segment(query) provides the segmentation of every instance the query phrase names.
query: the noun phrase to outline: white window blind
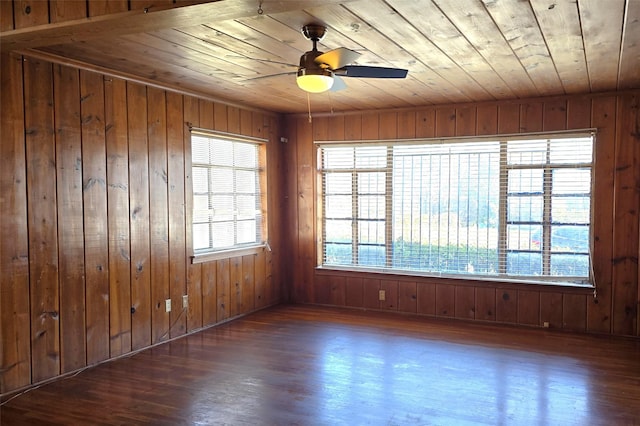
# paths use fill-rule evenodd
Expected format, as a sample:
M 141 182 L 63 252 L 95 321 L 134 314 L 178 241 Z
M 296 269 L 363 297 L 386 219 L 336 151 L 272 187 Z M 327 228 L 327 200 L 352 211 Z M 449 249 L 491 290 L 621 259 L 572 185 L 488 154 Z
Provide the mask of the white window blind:
M 319 170 L 322 181 L 322 205 L 320 210 L 322 229 L 321 249 L 323 266 L 377 269 L 434 275 L 477 276 L 493 278 L 590 284 L 590 235 L 593 137 L 590 131 L 578 134 L 474 140 L 466 139 L 451 140 L 345 143 L 319 143 Z
M 260 144 L 247 140 L 226 137 L 214 134 L 198 133 L 193 132 L 191 140 L 192 144 L 193 208 L 193 247 L 196 254 L 244 247 L 264 243 L 263 196 L 261 188 L 264 188 L 263 163 L 261 165 Z

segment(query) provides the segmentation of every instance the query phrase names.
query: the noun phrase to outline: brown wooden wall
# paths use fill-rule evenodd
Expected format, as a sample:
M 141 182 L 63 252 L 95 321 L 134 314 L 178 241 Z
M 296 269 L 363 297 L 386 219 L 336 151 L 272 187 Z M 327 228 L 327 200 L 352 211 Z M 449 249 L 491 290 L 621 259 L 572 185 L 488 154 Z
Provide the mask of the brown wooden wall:
M 279 221 L 282 217 L 279 120 L 275 115 L 246 110 L 35 59 L 3 54 L 1 75 L 0 212 L 0 340 L 0 393 L 5 393 L 173 338 L 280 301 L 281 290 Z M 190 261 L 191 231 L 190 135 L 188 125 L 267 139 L 269 232 L 272 251 L 192 265 Z M 166 313 L 164 299 L 172 299 L 172 312 Z M 183 309 L 182 295 L 188 295 L 188 308 Z
M 288 192 L 290 198 L 288 228 L 290 257 L 296 259 L 296 267 L 288 272 L 287 281 L 291 283 L 290 297 L 297 302 L 397 311 L 414 314 L 537 326 L 549 322 L 550 327 L 597 333 L 638 336 L 640 331 L 638 267 L 640 228 L 640 94 L 636 91 L 612 95 L 582 96 L 524 101 L 421 108 L 400 111 L 339 114 L 317 117 L 310 124 L 307 117 L 290 116 L 286 123 L 289 142 L 285 151 Z M 367 273 L 343 272 L 316 269 L 317 263 L 317 153 L 312 140 L 352 140 L 465 136 L 591 128 L 598 128 L 595 157 L 594 186 L 594 265 L 597 288 L 597 298 L 584 289 L 559 288 L 550 286 L 524 285 L 455 279 L 439 279 Z M 386 301 L 378 301 L 378 290 L 386 289 Z
M 0 31 L 7 31 L 43 25 L 60 23 L 88 18 L 94 18 L 111 14 L 131 11 L 169 9 L 192 3 L 199 3 L 203 1 L 174 0 L 49 0 L 0 0 Z

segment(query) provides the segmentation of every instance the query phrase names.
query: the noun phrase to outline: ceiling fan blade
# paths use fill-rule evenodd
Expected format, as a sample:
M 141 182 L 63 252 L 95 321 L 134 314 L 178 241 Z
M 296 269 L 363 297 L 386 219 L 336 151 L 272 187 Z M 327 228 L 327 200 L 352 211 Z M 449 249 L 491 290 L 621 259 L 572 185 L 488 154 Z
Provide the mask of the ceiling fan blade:
M 334 70 L 334 73 L 342 77 L 374 78 L 405 78 L 409 70 L 404 69 L 368 66 L 348 65 Z
M 334 74 L 333 77 L 334 81 L 332 86 L 330 90 L 332 92 L 340 91 L 341 90 L 346 89 L 347 86 L 343 79 L 339 76 Z
M 356 60 L 360 55 L 360 53 L 354 51 L 343 47 L 341 47 L 322 54 L 315 58 L 315 62 L 319 64 L 326 64 L 332 70 L 344 67 L 346 65 Z

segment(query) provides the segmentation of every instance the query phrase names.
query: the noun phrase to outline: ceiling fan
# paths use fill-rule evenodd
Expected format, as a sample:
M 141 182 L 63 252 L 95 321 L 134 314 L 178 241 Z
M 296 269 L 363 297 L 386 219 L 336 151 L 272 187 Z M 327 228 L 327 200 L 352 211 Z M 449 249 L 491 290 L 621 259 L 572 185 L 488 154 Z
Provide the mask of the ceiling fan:
M 313 43 L 313 48 L 301 56 L 298 68 L 296 81 L 298 86 L 304 91 L 312 93 L 320 93 L 328 90 L 337 91 L 347 87 L 341 77 L 370 78 L 405 78 L 409 70 L 404 69 L 356 65 L 348 65 L 361 56 L 358 52 L 342 47 L 324 53 L 317 50 L 317 43 L 324 38 L 327 31 L 325 26 L 318 24 L 307 24 L 301 30 L 304 36 Z
M 317 50 L 317 42 L 323 39 L 326 33 L 326 27 L 318 24 L 307 24 L 302 29 L 303 36 L 313 42 L 313 48 L 301 56 L 297 74 L 296 82 L 301 89 L 312 93 L 319 93 L 329 90 L 340 90 L 347 87 L 340 77 L 377 78 L 405 78 L 408 72 L 406 69 L 366 66 L 350 65 L 360 54 L 352 50 L 342 47 L 324 53 Z

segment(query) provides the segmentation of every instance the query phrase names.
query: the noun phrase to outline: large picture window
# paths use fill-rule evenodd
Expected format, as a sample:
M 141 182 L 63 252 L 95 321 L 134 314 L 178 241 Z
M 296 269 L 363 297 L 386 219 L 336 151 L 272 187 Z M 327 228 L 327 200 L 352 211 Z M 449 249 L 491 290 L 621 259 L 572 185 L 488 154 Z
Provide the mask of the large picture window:
M 449 276 L 472 276 L 488 278 L 571 283 L 590 285 L 590 237 L 593 135 L 587 132 L 580 134 L 569 134 L 477 140 L 465 139 L 450 140 L 344 143 L 319 143 L 319 165 L 321 181 L 321 265 L 327 267 L 368 268 L 378 270 Z
M 193 226 L 193 248 L 196 255 L 200 254 L 239 249 L 260 245 L 266 241 L 265 200 L 266 184 L 265 180 L 264 147 L 259 141 L 226 135 L 192 132 Z

